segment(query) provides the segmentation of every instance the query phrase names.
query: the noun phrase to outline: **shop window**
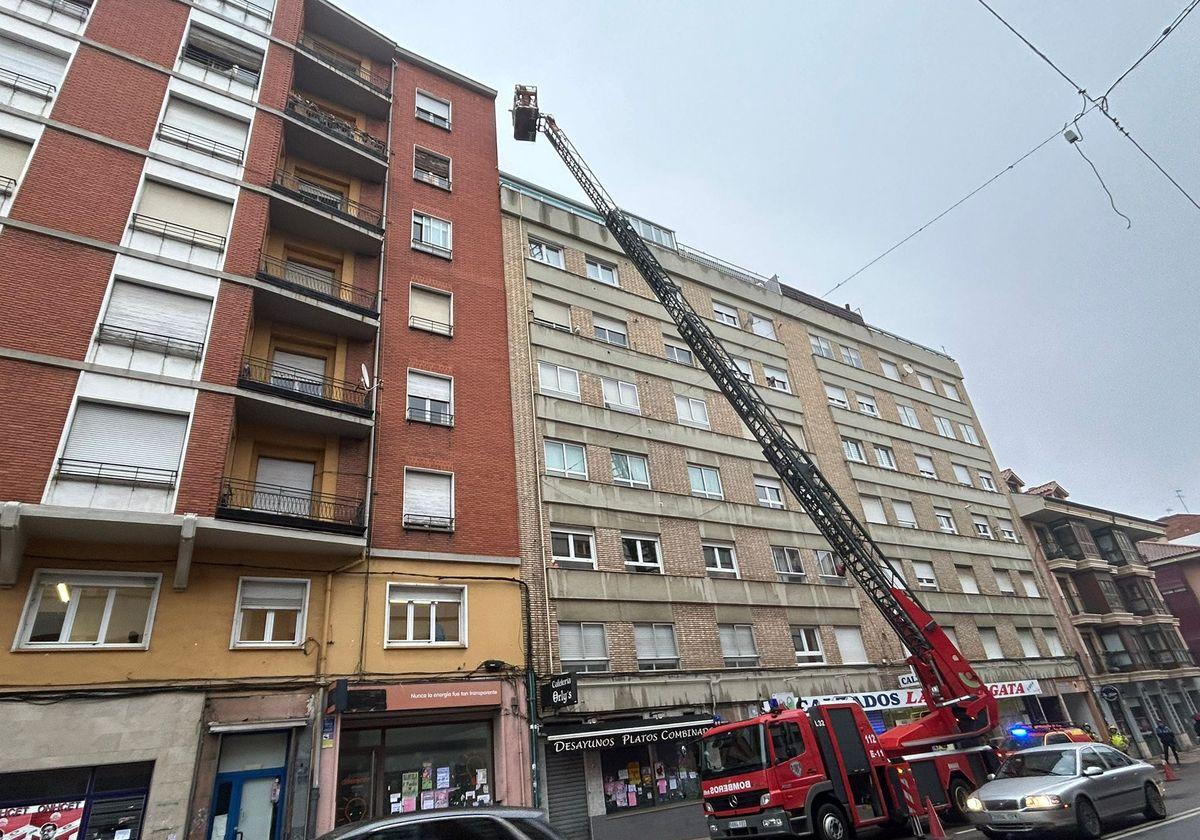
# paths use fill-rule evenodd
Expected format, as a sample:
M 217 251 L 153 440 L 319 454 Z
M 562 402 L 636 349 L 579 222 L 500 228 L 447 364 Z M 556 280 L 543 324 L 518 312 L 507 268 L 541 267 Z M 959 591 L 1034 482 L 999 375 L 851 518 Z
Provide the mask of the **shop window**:
M 302 643 L 304 634 L 309 582 L 305 580 L 258 578 L 242 578 L 239 582 L 238 603 L 233 638 L 233 647 L 295 647 Z
M 20 647 L 28 649 L 45 647 L 66 648 L 121 648 L 144 649 L 149 645 L 149 635 L 160 579 L 159 575 L 62 573 L 39 572 L 31 588 L 20 638 Z
M 466 587 L 450 587 L 410 586 L 391 583 L 388 588 L 386 647 L 421 645 L 439 645 L 466 646 L 465 614 L 466 610 Z
M 110 840 L 118 835 L 129 840 L 140 840 L 146 796 L 153 770 L 153 762 L 134 763 L 7 773 L 0 773 L 0 810 L 6 822 L 0 824 L 6 838 L 33 840 L 37 838 L 72 837 L 76 840 Z M 77 833 L 86 808 L 88 815 L 86 833 Z M 53 807 L 46 807 L 45 802 L 54 802 Z
M 666 743 L 652 745 L 607 749 L 601 753 L 601 770 L 603 778 L 606 812 L 614 813 L 641 808 L 652 808 L 700 798 L 700 786 L 697 768 L 698 750 L 696 743 Z

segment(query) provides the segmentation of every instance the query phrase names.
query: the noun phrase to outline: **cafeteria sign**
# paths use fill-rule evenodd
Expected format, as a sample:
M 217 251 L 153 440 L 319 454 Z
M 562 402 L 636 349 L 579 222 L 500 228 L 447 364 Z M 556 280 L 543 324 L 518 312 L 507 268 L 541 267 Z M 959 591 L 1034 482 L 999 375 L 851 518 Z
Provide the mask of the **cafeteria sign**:
M 900 709 L 924 706 L 923 691 L 920 687 L 873 692 L 801 697 L 784 693 L 771 695 L 776 700 L 790 708 L 806 709 L 810 706 L 836 702 L 856 702 L 866 710 Z M 1022 680 L 987 684 L 989 690 L 996 699 L 1018 698 L 1043 694 L 1038 680 Z

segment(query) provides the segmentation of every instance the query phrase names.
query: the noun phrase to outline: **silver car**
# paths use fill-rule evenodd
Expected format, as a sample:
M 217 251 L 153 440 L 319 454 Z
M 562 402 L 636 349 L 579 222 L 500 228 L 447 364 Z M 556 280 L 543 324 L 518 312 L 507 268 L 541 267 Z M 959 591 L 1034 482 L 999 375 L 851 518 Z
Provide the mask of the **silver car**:
M 438 810 L 400 814 L 380 819 L 349 824 L 322 835 L 316 840 L 563 840 L 545 821 L 541 811 L 515 808 L 481 808 Z
M 1036 747 L 1021 751 L 1008 758 L 991 779 L 968 798 L 966 811 L 970 822 L 990 838 L 1034 833 L 1038 835 L 1060 829 L 1076 837 L 1093 840 L 1101 836 L 1103 820 L 1140 811 L 1150 820 L 1165 819 L 1166 809 L 1156 767 L 1129 757 L 1107 745 L 1088 743 L 1073 743 Z

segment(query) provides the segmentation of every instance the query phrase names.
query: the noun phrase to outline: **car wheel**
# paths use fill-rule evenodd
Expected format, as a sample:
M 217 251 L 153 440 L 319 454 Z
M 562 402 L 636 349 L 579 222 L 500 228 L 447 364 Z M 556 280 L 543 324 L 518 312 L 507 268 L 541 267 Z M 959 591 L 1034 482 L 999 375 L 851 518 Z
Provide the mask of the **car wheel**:
M 951 781 L 947 792 L 949 807 L 946 821 L 958 824 L 967 823 L 966 804 L 971 792 L 971 788 L 962 778 L 956 778 Z
M 1101 835 L 1101 824 L 1098 813 L 1092 803 L 1085 799 L 1080 799 L 1076 805 L 1076 815 L 1078 831 L 1078 836 L 1084 840 L 1097 840 Z
M 816 840 L 849 840 L 852 836 L 852 830 L 842 809 L 835 804 L 827 802 L 818 807 L 813 820 L 814 834 Z
M 1151 783 L 1147 783 L 1144 788 L 1145 794 L 1145 807 L 1143 812 L 1146 820 L 1162 820 L 1166 818 L 1167 814 L 1167 810 L 1160 790 L 1157 785 Z

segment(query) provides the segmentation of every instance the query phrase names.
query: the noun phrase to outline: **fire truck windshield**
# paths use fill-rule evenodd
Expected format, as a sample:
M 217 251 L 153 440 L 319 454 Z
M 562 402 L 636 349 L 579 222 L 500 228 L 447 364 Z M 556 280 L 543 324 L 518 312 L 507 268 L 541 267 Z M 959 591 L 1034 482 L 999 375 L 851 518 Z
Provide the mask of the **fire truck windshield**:
M 762 726 L 756 724 L 730 730 L 705 737 L 702 741 L 701 760 L 701 778 L 707 780 L 763 769 L 766 765 Z

